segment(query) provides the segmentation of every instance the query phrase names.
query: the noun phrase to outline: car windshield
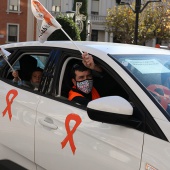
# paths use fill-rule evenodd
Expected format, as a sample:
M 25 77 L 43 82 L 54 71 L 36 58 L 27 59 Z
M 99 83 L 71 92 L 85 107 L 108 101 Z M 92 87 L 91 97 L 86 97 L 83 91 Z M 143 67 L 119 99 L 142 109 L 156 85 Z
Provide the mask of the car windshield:
M 112 57 L 118 61 L 125 69 L 126 70 L 131 74 L 148 90 L 167 112 L 169 115 L 170 113 L 170 55 L 155 55 L 147 54 L 149 55 L 144 54 L 146 55 L 124 55 L 118 56 L 112 55 Z

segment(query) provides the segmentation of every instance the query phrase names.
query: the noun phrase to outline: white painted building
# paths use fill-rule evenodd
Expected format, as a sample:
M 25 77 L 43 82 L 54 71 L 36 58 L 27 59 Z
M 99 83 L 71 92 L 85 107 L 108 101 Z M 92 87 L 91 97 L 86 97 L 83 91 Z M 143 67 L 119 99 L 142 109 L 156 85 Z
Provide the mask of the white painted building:
M 89 18 L 87 18 L 91 21 L 92 27 L 92 34 L 91 38 L 92 40 L 101 41 L 107 41 L 105 42 L 113 41 L 113 36 L 111 35 L 109 36 L 107 32 L 105 30 L 105 19 L 107 15 L 107 10 L 108 8 L 112 8 L 115 4 L 116 6 L 115 0 L 88 0 L 88 14 Z

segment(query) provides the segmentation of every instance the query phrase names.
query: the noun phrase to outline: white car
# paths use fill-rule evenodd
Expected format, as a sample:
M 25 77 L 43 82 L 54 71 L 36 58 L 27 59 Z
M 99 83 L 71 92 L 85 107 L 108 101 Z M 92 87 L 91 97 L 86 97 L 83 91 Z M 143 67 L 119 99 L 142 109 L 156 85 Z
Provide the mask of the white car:
M 38 42 L 27 42 L 4 45 L 0 46 L 12 54 L 8 58 L 9 63 L 14 67 L 22 57 L 29 56 L 35 57 L 45 66 L 39 89 L 35 91 L 16 83 L 13 83 L 11 75 L 11 69 L 1 56 L 0 62 L 0 165 L 0 169 L 20 170 L 24 169 L 37 170 L 69 170 L 161 170 L 170 170 L 170 91 L 169 87 L 170 67 L 170 51 L 156 48 L 133 45 L 120 44 L 96 42 L 77 42 L 73 43 L 68 41 L 48 42 L 42 44 Z M 87 52 L 93 56 L 95 63 L 100 65 L 103 71 L 102 74 L 94 73 L 94 85 L 101 95 L 101 98 L 89 102 L 87 106 L 81 105 L 67 99 L 68 92 L 72 86 L 69 74 L 74 63 L 81 60 L 81 54 L 79 49 Z

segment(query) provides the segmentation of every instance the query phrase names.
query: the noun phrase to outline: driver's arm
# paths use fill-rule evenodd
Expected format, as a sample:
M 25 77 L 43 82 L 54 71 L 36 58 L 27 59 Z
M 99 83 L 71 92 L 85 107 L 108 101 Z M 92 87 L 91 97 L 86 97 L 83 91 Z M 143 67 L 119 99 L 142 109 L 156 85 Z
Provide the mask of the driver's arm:
M 82 57 L 83 61 L 82 61 L 84 65 L 88 68 L 92 70 L 94 70 L 98 72 L 102 72 L 102 70 L 100 66 L 94 63 L 93 57 L 86 52 L 85 51 L 82 55 Z

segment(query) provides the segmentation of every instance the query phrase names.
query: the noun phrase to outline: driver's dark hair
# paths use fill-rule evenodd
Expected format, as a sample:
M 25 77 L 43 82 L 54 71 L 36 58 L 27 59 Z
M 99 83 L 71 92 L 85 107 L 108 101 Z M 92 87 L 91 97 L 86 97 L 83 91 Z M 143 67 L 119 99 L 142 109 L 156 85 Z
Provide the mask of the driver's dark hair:
M 74 80 L 76 76 L 75 71 L 80 71 L 81 72 L 85 71 L 90 70 L 89 68 L 85 67 L 83 63 L 76 63 L 78 64 L 74 64 L 71 70 L 71 78 L 74 78 Z

